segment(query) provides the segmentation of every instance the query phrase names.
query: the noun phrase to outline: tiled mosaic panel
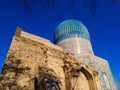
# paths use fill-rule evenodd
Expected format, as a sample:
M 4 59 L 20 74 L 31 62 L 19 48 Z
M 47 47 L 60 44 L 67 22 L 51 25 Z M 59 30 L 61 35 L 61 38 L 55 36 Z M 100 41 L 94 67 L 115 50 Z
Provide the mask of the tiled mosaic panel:
M 103 78 L 102 73 L 105 72 L 107 77 L 108 78 L 111 89 L 112 90 L 117 90 L 117 88 L 114 80 L 110 69 L 109 65 L 107 61 L 101 58 L 94 56 L 96 57 L 89 55 L 84 56 L 86 55 L 83 56 L 83 55 L 78 56 L 77 54 L 76 58 L 82 62 L 83 62 L 90 66 L 95 68 L 96 70 L 97 72 L 98 70 L 100 83 L 101 84 L 102 90 L 106 90 L 105 82 Z
M 65 49 L 65 50 L 74 54 L 77 54 L 82 53 L 80 54 L 88 53 L 93 54 L 93 52 L 90 42 L 87 40 L 81 39 L 83 38 L 75 37 L 71 37 L 73 38 L 66 39 L 58 43 L 58 45 Z

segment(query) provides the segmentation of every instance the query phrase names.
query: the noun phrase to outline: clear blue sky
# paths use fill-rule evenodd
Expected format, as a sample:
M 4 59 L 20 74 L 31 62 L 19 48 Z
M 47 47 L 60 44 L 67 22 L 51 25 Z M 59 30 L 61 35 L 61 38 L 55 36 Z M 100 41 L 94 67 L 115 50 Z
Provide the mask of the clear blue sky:
M 118 78 L 120 75 L 120 4 L 114 4 L 113 5 L 112 0 L 106 0 L 104 3 L 104 0 L 98 0 L 97 5 L 96 12 L 92 12 L 92 13 L 89 11 L 87 9 L 83 4 L 84 3 L 77 2 L 76 7 L 73 9 L 70 8 L 67 0 L 58 0 L 57 4 L 58 2 L 59 4 L 54 8 L 47 8 L 43 10 L 40 14 L 37 14 L 38 8 L 39 6 L 36 7 L 36 11 L 34 13 L 35 16 L 27 15 L 25 15 L 22 5 L 18 4 L 16 4 L 17 0 L 4 0 L 0 0 L 0 69 L 1 69 L 6 57 L 7 52 L 9 48 L 13 35 L 15 31 L 16 26 L 22 27 L 24 31 L 43 37 L 49 39 L 52 43 L 53 41 L 53 37 L 54 31 L 58 24 L 67 19 L 76 19 L 82 22 L 83 22 L 88 29 L 91 37 L 93 49 L 95 54 L 96 55 L 103 58 L 108 60 L 109 63 L 114 77 L 117 84 L 118 84 Z

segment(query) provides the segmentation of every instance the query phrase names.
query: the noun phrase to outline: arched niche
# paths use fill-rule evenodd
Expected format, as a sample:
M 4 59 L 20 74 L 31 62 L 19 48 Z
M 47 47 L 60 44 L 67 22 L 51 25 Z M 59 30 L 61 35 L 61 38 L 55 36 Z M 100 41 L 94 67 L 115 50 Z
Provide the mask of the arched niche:
M 89 90 L 96 90 L 94 83 L 93 77 L 89 71 L 83 67 L 81 69 L 82 74 L 83 72 L 84 74 L 86 77 L 86 78 L 88 81 Z
M 57 79 L 56 75 L 53 70 L 47 68 L 41 67 L 43 68 L 39 68 L 39 74 L 36 78 L 35 76 L 35 83 L 34 81 L 35 85 L 35 90 L 61 90 L 60 87 L 60 82 L 58 78 Z
M 111 90 L 110 84 L 107 76 L 105 72 L 102 72 L 102 76 L 104 80 L 106 88 L 106 90 Z
M 77 76 L 71 78 L 71 83 L 72 87 L 71 90 L 96 90 L 96 88 L 94 84 L 95 83 L 93 79 L 93 76 L 91 74 L 86 68 L 82 67 L 79 73 L 79 76 L 75 77 Z

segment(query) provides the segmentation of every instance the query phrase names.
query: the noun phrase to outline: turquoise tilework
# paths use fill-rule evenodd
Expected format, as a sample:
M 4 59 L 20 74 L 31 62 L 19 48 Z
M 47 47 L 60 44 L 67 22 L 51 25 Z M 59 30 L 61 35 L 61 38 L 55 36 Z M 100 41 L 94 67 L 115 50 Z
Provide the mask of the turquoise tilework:
M 81 22 L 76 20 L 71 19 L 69 20 L 63 21 L 63 22 L 59 24 L 55 31 L 54 37 L 55 43 L 61 42 L 60 41 L 65 39 L 68 38 L 74 37 L 77 36 L 85 39 L 90 41 L 90 37 L 89 33 L 87 29 Z

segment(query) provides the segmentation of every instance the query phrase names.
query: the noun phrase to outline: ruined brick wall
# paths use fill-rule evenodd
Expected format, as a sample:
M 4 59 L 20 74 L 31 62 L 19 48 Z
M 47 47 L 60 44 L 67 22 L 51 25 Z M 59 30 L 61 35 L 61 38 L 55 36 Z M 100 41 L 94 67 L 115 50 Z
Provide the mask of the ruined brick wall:
M 21 28 L 18 28 L 18 29 L 14 36 L 10 47 L 8 52 L 7 57 L 0 76 L 0 90 L 82 90 L 80 89 L 87 90 L 101 90 L 101 89 L 98 78 L 98 73 L 92 68 L 83 63 L 81 63 L 75 59 L 74 55 L 71 54 L 66 52 L 61 48 L 53 44 L 52 44 L 48 41 L 30 34 L 24 32 L 19 30 Z M 82 83 L 83 81 L 84 83 L 84 84 Z

